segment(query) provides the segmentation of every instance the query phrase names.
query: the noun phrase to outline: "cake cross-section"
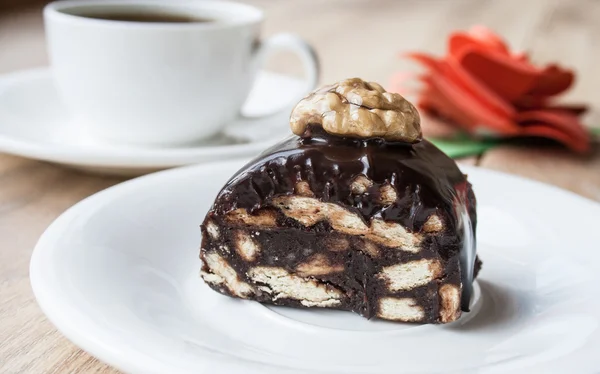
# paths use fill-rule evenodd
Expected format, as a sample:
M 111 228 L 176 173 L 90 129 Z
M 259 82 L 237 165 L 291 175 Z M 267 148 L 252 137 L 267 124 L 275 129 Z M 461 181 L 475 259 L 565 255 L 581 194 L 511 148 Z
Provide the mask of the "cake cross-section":
M 457 320 L 463 311 L 468 311 L 473 282 L 480 265 L 475 248 L 476 202 L 471 186 L 454 161 L 421 136 L 419 116 L 415 108 L 400 95 L 387 92 L 379 85 L 354 78 L 318 89 L 298 103 L 290 116 L 290 126 L 294 135 L 268 149 L 237 172 L 219 192 L 201 227 L 203 237 L 201 246 L 202 278 L 213 289 L 226 295 L 271 304 L 305 308 L 332 308 L 355 312 L 365 317 L 407 322 L 446 323 Z

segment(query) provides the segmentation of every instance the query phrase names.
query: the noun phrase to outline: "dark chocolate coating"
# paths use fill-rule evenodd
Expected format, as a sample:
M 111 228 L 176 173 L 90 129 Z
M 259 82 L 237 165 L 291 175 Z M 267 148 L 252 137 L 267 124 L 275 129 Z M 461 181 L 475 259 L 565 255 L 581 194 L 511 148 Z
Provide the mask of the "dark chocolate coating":
M 435 212 L 445 223 L 445 230 L 434 247 L 440 257 L 449 260 L 458 256 L 460 261 L 459 278 L 462 285 L 461 308 L 467 312 L 471 295 L 475 257 L 476 200 L 470 184 L 455 162 L 428 141 L 424 140 L 414 144 L 387 142 L 381 139 L 357 139 L 340 137 L 328 134 L 321 127 L 310 127 L 309 137 L 302 138 L 293 136 L 270 148 L 250 162 L 231 178 L 218 195 L 209 215 L 221 216 L 237 208 L 244 208 L 251 212 L 270 205 L 271 198 L 281 195 L 293 194 L 297 181 L 307 181 L 316 198 L 324 202 L 335 203 L 351 211 L 357 212 L 367 224 L 374 218 L 400 223 L 410 231 L 419 232 L 428 218 Z M 376 203 L 380 185 L 391 184 L 397 192 L 398 198 L 395 203 L 387 206 Z M 375 183 L 365 194 L 357 195 L 351 194 L 351 184 L 355 177 L 362 174 Z M 471 222 L 464 222 L 467 215 Z

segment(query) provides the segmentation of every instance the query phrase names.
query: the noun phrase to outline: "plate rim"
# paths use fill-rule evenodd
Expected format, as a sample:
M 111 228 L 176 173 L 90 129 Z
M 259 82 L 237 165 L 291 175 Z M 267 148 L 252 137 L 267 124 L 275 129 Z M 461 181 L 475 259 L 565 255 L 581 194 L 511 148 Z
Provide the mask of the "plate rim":
M 155 148 L 134 147 L 129 149 L 123 148 L 110 149 L 55 145 L 48 143 L 29 141 L 25 138 L 12 136 L 0 131 L 0 151 L 19 156 L 44 161 L 76 166 L 118 168 L 130 169 L 141 168 L 161 168 L 183 166 L 199 162 L 204 163 L 224 157 L 230 159 L 251 156 L 277 142 L 276 138 L 254 142 L 210 147 L 198 147 L 190 146 Z M 37 67 L 0 74 L 0 89 L 8 85 L 29 81 L 44 79 L 52 80 L 51 67 Z M 304 81 L 293 76 L 262 70 L 269 75 L 295 82 L 299 84 Z
M 29 271 L 30 283 L 36 301 L 46 317 L 60 333 L 77 346 L 103 362 L 126 372 L 160 372 L 168 367 L 161 366 L 142 360 L 134 360 L 133 356 L 117 352 L 124 352 L 125 345 L 117 349 L 106 345 L 94 338 L 94 331 L 89 331 L 89 325 L 86 333 L 81 333 L 81 325 L 74 324 L 72 318 L 63 316 L 61 312 L 65 305 L 72 309 L 76 308 L 76 304 L 57 303 L 57 293 L 51 282 L 44 278 L 42 268 L 49 263 L 45 258 L 50 258 L 56 247 L 56 238 L 60 237 L 68 227 L 67 223 L 80 214 L 85 213 L 87 208 L 109 203 L 116 198 L 137 189 L 142 189 L 147 183 L 158 183 L 162 180 L 192 176 L 200 170 L 205 169 L 220 169 L 226 167 L 242 167 L 245 162 L 236 159 L 197 165 L 180 167 L 150 174 L 123 182 L 96 193 L 73 205 L 55 219 L 42 234 L 36 244 L 31 255 Z M 528 184 L 536 188 L 550 189 L 568 199 L 578 199 L 580 203 L 591 204 L 592 209 L 600 211 L 600 204 L 597 202 L 564 189 L 528 178 L 497 171 L 469 165 L 458 165 L 465 174 L 473 173 L 494 175 L 502 178 L 506 178 L 508 183 L 515 181 Z M 91 328 L 100 331 L 98 327 Z
M 118 196 L 152 181 L 158 181 L 164 178 L 175 177 L 179 174 L 193 173 L 196 169 L 220 167 L 224 165 L 236 165 L 240 167 L 245 163 L 237 159 L 218 162 L 180 167 L 149 174 L 120 183 L 100 191 L 85 198 L 68 208 L 55 219 L 44 231 L 34 246 L 29 265 L 29 281 L 36 302 L 45 316 L 60 333 L 75 345 L 99 360 L 124 372 L 161 373 L 156 365 L 143 360 L 128 360 L 126 355 L 115 354 L 118 350 L 108 347 L 100 341 L 95 340 L 93 333 L 81 334 L 71 318 L 65 318 L 61 312 L 64 306 L 53 301 L 58 299 L 56 290 L 48 280 L 43 278 L 45 259 L 51 257 L 51 253 L 55 250 L 55 240 L 68 228 L 64 226 L 74 218 L 85 211 L 88 206 L 94 206 L 95 201 L 101 202 L 104 198 L 109 201 Z M 66 306 L 72 309 L 74 305 Z

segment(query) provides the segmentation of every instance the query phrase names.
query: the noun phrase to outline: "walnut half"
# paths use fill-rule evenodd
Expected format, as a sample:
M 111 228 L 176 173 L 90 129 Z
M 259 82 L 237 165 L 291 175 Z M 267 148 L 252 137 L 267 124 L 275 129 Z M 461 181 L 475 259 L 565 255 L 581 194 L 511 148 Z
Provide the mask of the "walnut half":
M 294 134 L 303 136 L 309 124 L 316 125 L 321 125 L 326 132 L 336 135 L 359 138 L 382 138 L 386 140 L 416 143 L 422 139 L 419 114 L 414 106 L 399 94 L 387 92 L 379 84 L 372 82 L 366 82 L 358 78 L 351 78 L 316 90 L 300 101 L 292 111 L 290 119 L 290 125 Z

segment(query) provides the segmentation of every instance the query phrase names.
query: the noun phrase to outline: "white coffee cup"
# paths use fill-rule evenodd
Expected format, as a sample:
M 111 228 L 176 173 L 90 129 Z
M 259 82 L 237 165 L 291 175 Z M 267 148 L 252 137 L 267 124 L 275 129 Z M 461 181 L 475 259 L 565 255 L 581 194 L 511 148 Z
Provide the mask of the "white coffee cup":
M 279 34 L 261 41 L 259 37 L 260 26 L 264 18 L 262 10 L 248 5 L 218 0 L 175 1 L 169 0 L 65 0 L 46 5 L 44 15 L 49 55 L 57 88 L 68 109 L 87 133 L 100 139 L 114 142 L 156 146 L 171 146 L 189 143 L 215 134 L 241 115 L 240 111 L 252 87 L 257 72 L 266 58 L 275 51 L 287 50 L 296 53 L 304 66 L 307 84 L 304 94 L 316 85 L 318 77 L 318 63 L 314 52 L 308 44 L 295 35 Z M 205 19 L 209 22 L 161 22 L 117 21 L 101 18 L 108 15 L 137 15 L 149 12 Z

